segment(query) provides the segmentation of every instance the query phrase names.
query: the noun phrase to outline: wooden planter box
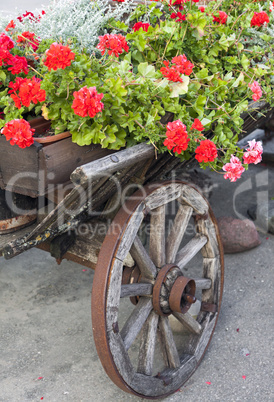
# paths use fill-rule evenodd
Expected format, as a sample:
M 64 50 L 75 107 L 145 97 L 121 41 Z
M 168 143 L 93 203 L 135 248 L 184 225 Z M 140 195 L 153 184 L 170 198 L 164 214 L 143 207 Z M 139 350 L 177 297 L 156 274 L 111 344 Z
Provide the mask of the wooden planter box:
M 75 168 L 82 165 L 105 156 L 113 152 L 109 150 L 103 149 L 98 145 L 91 145 L 81 147 L 71 141 L 71 138 L 67 138 L 49 145 L 43 146 L 35 142 L 32 146 L 21 150 L 18 146 L 11 146 L 4 136 L 0 136 L 0 187 L 4 189 L 33 197 L 44 196 L 50 189 L 52 192 L 53 186 L 70 182 L 70 175 Z

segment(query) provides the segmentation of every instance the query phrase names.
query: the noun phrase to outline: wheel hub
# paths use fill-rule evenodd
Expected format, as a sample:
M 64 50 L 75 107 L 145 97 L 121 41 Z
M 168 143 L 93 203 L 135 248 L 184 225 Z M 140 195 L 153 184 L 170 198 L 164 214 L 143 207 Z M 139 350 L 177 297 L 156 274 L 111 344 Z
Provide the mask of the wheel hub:
M 173 264 L 164 265 L 159 272 L 153 288 L 153 308 L 160 316 L 167 316 L 174 312 L 182 313 L 185 314 L 196 300 L 195 295 L 196 285 L 194 280 L 184 276 L 179 268 Z

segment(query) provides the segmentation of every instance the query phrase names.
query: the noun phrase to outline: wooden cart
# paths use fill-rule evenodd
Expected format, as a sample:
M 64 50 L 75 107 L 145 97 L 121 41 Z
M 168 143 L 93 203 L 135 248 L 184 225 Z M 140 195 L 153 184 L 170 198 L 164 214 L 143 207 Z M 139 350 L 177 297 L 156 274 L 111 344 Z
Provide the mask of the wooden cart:
M 131 148 L 102 156 L 75 169 L 71 175 L 73 188 L 50 212 L 38 214 L 38 221 L 13 233 L 0 235 L 0 254 L 9 259 L 35 246 L 51 252 L 58 262 L 65 258 L 95 269 L 92 296 L 92 322 L 95 344 L 104 369 L 115 384 L 125 391 L 141 397 L 152 399 L 162 398 L 178 390 L 196 370 L 211 340 L 220 310 L 224 275 L 224 268 L 222 247 L 215 218 L 207 201 L 193 185 L 175 179 L 166 181 L 160 180 L 180 164 L 179 160 L 167 154 L 155 156 L 155 150 L 152 145 L 140 144 Z M 193 312 L 195 305 L 198 311 Z

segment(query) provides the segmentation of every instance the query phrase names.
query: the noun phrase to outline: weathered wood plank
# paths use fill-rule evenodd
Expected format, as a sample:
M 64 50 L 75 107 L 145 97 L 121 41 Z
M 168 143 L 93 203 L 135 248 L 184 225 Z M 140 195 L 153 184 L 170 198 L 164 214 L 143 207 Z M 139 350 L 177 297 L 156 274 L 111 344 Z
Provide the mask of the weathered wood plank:
M 180 388 L 183 384 L 190 376 L 192 372 L 196 369 L 197 365 L 197 361 L 195 357 L 188 355 L 184 355 L 184 359 L 181 359 L 181 364 L 180 368 L 176 369 L 169 369 L 165 370 L 156 377 L 147 376 L 139 373 L 135 373 L 130 386 L 137 392 L 148 397 L 160 397 L 173 391 Z
M 121 375 L 124 380 L 129 384 L 132 382 L 135 372 L 127 352 L 124 347 L 124 343 L 119 333 L 116 332 L 116 329 L 112 329 L 107 333 L 109 345 L 109 350 L 110 350 L 115 364 L 118 371 Z
M 207 278 L 193 278 L 195 282 L 196 286 L 196 290 L 199 289 L 210 289 L 212 285 L 212 283 L 211 279 Z
M 180 322 L 180 323 L 190 331 L 193 333 L 198 334 L 200 334 L 202 329 L 201 325 L 188 313 L 183 314 L 175 312 L 173 314 Z
M 126 257 L 130 250 L 138 232 L 140 226 L 142 222 L 144 217 L 144 213 L 143 212 L 145 206 L 144 203 L 140 203 L 130 218 L 130 220 L 125 230 L 124 231 L 120 241 L 119 248 L 116 254 L 116 258 L 117 258 L 123 261 Z
M 211 313 L 203 313 L 199 315 L 199 322 L 202 327 L 202 331 L 200 335 L 193 334 L 190 338 L 187 347 L 188 353 L 189 353 L 195 356 L 198 362 L 203 356 L 205 350 L 210 339 L 212 335 L 212 331 L 213 331 L 216 324 L 217 314 Z
M 181 269 L 198 253 L 207 242 L 207 237 L 203 235 L 197 234 L 178 252 L 178 253 L 176 257 L 176 265 Z
M 107 294 L 106 321 L 107 331 L 111 331 L 118 326 L 118 315 L 120 300 L 121 286 L 123 270 L 123 264 L 121 260 L 114 259 L 109 277 L 108 291 Z
M 71 181 L 76 184 L 83 184 L 95 179 L 103 175 L 109 175 L 116 171 L 126 168 L 136 163 L 136 161 L 140 162 L 147 159 L 151 158 L 155 153 L 155 148 L 151 145 L 146 144 L 142 143 L 126 149 L 115 153 L 109 156 L 99 159 L 77 168 L 71 175 Z
M 150 219 L 150 234 L 149 249 L 149 253 L 154 264 L 159 268 L 165 264 L 165 218 L 166 214 L 165 209 L 165 204 L 158 207 L 152 211 Z
M 146 198 L 146 206 L 149 210 L 153 210 L 160 206 L 161 206 L 179 198 L 181 194 L 181 191 L 182 185 L 178 183 L 170 183 L 172 184 L 164 185 L 153 192 Z
M 50 250 L 51 256 L 52 256 L 57 259 L 61 259 L 63 257 L 70 247 L 74 245 L 76 240 L 76 236 L 75 231 L 73 231 L 69 233 L 65 233 L 60 236 L 57 237 L 51 241 L 50 246 Z
M 175 261 L 175 258 L 178 251 L 184 234 L 188 224 L 193 212 L 193 208 L 188 206 L 182 205 L 180 204 L 172 226 L 167 238 L 166 243 L 166 263 L 171 263 Z
M 160 338 L 162 345 L 162 349 L 164 357 L 167 367 L 173 368 L 177 368 L 180 367 L 180 360 L 178 352 L 175 343 L 172 331 L 167 317 L 160 316 L 159 320 Z
M 157 336 L 157 331 L 159 316 L 153 310 L 149 316 L 143 328 L 142 333 L 142 337 L 140 345 L 139 354 L 138 367 L 137 372 L 147 375 L 152 375 L 154 355 Z
M 29 147 L 22 149 L 16 146 L 11 146 L 4 136 L 0 136 L 0 146 L 1 150 L 0 167 L 1 174 L 4 185 L 2 188 L 22 194 L 37 197 L 38 193 L 38 178 L 39 172 L 38 157 L 39 153 L 42 149 L 41 145 L 36 143 Z
M 124 342 L 125 350 L 128 350 L 141 330 L 150 313 L 152 309 L 152 302 L 151 298 L 143 297 L 139 299 L 138 303 L 132 313 L 127 320 L 120 332 L 122 338 Z
M 152 293 L 153 288 L 152 284 L 146 283 L 132 283 L 134 284 L 122 285 L 121 288 L 121 293 L 120 297 L 122 298 L 136 296 L 140 296 L 151 295 Z
M 203 215 L 207 213 L 208 209 L 208 204 L 201 194 L 195 189 L 188 185 L 183 185 L 181 196 L 178 201 L 184 204 L 191 206 L 197 214 Z
M 157 270 L 155 266 L 147 252 L 138 236 L 136 236 L 130 250 L 130 253 L 133 258 L 137 264 L 144 278 L 154 279 L 157 273 Z
M 47 189 L 62 183 L 69 182 L 70 180 L 70 174 L 79 166 L 87 164 L 114 153 L 114 151 L 102 148 L 101 146 L 92 144 L 87 146 L 79 147 L 76 143 L 72 143 L 71 138 L 64 139 L 64 140 L 45 146 L 39 154 L 39 166 L 45 166 L 46 172 L 44 179 L 44 188 L 39 190 L 41 196 L 47 191 Z
M 203 273 L 204 277 L 209 279 L 214 286 L 213 286 L 208 289 L 204 289 L 202 293 L 202 301 L 209 303 L 217 304 L 220 292 L 221 281 L 220 280 L 221 272 L 220 270 L 221 266 L 219 257 L 214 257 L 216 258 L 204 258 L 203 261 Z
M 205 245 L 201 251 L 203 256 L 209 258 L 213 258 L 217 256 L 219 256 L 220 253 L 219 246 L 217 238 L 216 229 L 212 221 L 208 219 L 199 219 L 196 223 L 196 227 L 197 233 L 203 234 L 203 235 L 207 236 L 208 240 L 208 241 Z

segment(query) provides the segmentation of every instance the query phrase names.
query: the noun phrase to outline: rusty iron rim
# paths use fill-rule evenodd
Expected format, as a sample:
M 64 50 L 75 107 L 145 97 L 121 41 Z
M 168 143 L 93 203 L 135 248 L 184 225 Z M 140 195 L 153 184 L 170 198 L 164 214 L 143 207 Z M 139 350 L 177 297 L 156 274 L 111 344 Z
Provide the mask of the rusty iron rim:
M 106 298 L 107 294 L 109 273 L 111 272 L 114 260 L 115 254 L 131 216 L 137 208 L 140 203 L 149 195 L 158 189 L 172 183 L 178 183 L 192 187 L 204 198 L 208 205 L 208 213 L 214 225 L 219 249 L 220 268 L 221 273 L 217 315 L 215 324 L 208 342 L 204 349 L 204 351 L 193 372 L 187 377 L 186 382 L 199 365 L 211 341 L 217 322 L 222 300 L 224 276 L 224 259 L 223 248 L 218 228 L 217 221 L 209 204 L 205 197 L 193 186 L 185 181 L 175 180 L 154 184 L 146 185 L 142 190 L 138 190 L 134 195 L 125 202 L 126 208 L 121 208 L 115 217 L 109 229 L 100 251 L 94 277 L 92 290 L 91 305 L 93 335 L 97 352 L 105 371 L 113 382 L 121 389 L 129 393 L 143 398 L 144 395 L 138 393 L 128 385 L 120 374 L 113 359 L 109 344 L 107 337 L 106 320 Z M 173 393 L 173 391 L 160 396 L 145 396 L 146 399 L 154 400 L 165 397 Z M 121 228 L 120 233 L 115 233 L 114 229 L 115 225 Z M 108 250 L 112 250 L 111 254 Z
M 28 226 L 35 222 L 37 218 L 37 214 L 32 214 L 34 215 L 21 215 L 11 218 L 3 220 L 0 221 L 0 234 L 8 234 Z

